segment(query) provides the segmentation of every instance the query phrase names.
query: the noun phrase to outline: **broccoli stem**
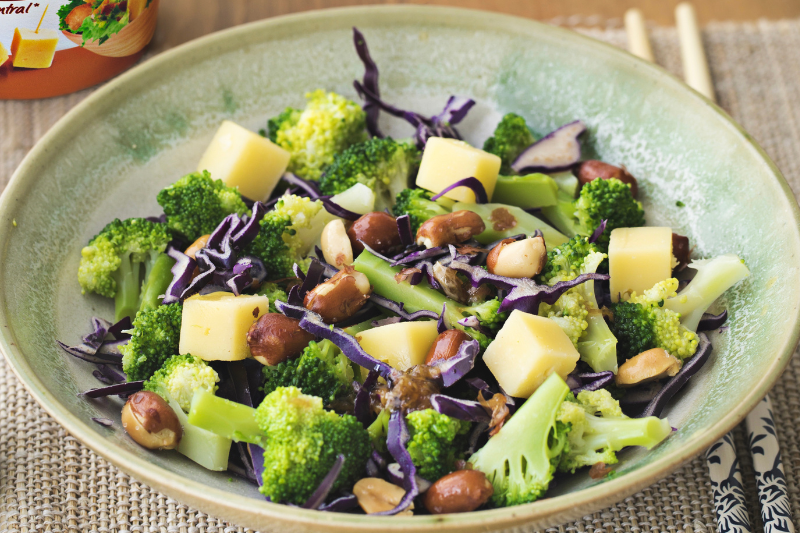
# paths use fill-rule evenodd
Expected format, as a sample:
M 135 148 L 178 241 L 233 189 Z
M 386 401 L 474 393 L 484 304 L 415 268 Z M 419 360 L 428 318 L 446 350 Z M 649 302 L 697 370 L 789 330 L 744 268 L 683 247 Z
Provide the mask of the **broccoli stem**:
M 141 303 L 139 307 L 139 311 L 154 309 L 161 304 L 161 299 L 174 278 L 171 269 L 176 261 L 164 253 L 160 253 L 155 260 L 142 287 L 141 296 Z
M 556 205 L 557 199 L 558 186 L 552 178 L 544 174 L 535 173 L 524 176 L 498 176 L 495 188 L 492 197 L 493 202 L 507 204 L 525 209 L 546 207 Z
M 251 407 L 218 397 L 200 387 L 194 394 L 188 417 L 188 422 L 193 425 L 225 438 L 261 445 L 264 435 L 257 424 L 255 415 L 256 410 Z
M 628 446 L 642 446 L 649 449 L 660 443 L 671 433 L 672 429 L 667 419 L 660 419 L 654 416 L 642 418 L 604 418 L 586 414 L 586 419 L 588 427 L 584 434 L 585 452 L 606 448 L 609 448 L 616 451 Z M 570 448 L 570 453 L 582 454 L 582 451 Z
M 487 230 L 476 236 L 476 240 L 484 244 L 523 233 L 527 235 L 533 234 L 537 229 L 541 230 L 548 250 L 551 250 L 557 246 L 570 240 L 566 236 L 536 217 L 526 212 L 521 208 L 504 204 L 479 204 L 458 202 L 453 207 L 453 211 L 468 210 L 476 213 L 482 218 Z
M 214 471 L 225 471 L 228 467 L 228 460 L 232 442 L 230 438 L 223 437 L 189 423 L 186 415 L 176 401 L 170 397 L 168 401 L 170 405 L 175 412 L 182 426 L 183 432 L 177 451 L 205 468 Z
M 141 270 L 142 262 L 132 260 L 132 254 L 129 253 L 122 256 L 120 266 L 114 274 L 114 278 L 117 285 L 117 291 L 115 297 L 115 319 L 118 321 L 127 316 L 133 319 L 139 307 L 139 301 L 141 285 Z
M 557 193 L 557 203 L 553 206 L 543 207 L 542 212 L 547 219 L 560 231 L 566 235 L 571 237 L 577 234 L 577 220 L 575 216 L 574 198 L 562 190 Z
M 618 365 L 616 351 L 617 340 L 610 330 L 601 313 L 598 309 L 594 308 L 589 310 L 586 320 L 589 325 L 579 340 L 577 347 L 581 360 L 585 361 L 595 372 L 612 371 L 615 375 L 618 370 Z

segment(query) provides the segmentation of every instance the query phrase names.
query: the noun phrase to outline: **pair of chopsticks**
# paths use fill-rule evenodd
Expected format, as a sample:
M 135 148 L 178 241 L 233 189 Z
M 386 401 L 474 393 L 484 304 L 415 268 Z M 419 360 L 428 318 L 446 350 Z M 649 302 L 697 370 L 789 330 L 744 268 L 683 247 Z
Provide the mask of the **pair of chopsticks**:
M 749 446 L 754 468 L 764 532 L 794 533 L 794 529 L 783 466 L 774 424 L 770 399 L 767 395 L 746 418 Z M 729 433 L 709 448 L 706 455 L 713 492 L 719 533 L 750 533 L 752 529 L 746 505 L 742 477 L 732 435 Z M 715 101 L 715 95 L 695 11 L 691 3 L 683 2 L 676 7 L 675 13 L 685 80 L 688 85 L 710 100 Z M 625 15 L 625 24 L 630 52 L 646 60 L 655 62 L 642 11 L 631 8 Z

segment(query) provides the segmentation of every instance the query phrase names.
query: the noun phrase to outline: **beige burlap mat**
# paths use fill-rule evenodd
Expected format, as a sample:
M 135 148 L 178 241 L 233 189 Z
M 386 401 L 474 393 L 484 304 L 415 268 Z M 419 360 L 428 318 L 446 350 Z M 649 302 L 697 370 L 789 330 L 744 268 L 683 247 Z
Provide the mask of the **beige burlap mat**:
M 0 363 L 0 531 L 48 531 L 229 532 L 245 530 L 200 513 L 153 490 L 134 480 L 88 450 L 68 434 L 35 403 L 4 363 Z M 732 114 L 762 145 L 785 174 L 795 191 L 800 191 L 800 20 L 741 24 L 712 24 L 704 34 L 719 104 Z M 594 532 L 704 532 L 716 530 L 713 502 L 705 460 L 701 457 L 658 483 L 608 509 L 547 531 Z M 90 92 L 86 91 L 66 97 L 32 102 L 0 102 L 0 186 L 4 186 L 25 154 L 55 121 Z M 800 520 L 800 365 L 800 358 L 795 357 L 771 394 L 793 514 Z M 674 72 L 680 72 L 680 57 L 674 28 L 652 28 L 653 45 L 658 63 Z M 736 428 L 736 436 L 752 523 L 761 531 L 752 466 L 742 428 Z M 624 47 L 625 32 L 610 25 L 603 29 L 580 31 Z M 568 19 L 561 22 L 577 26 L 584 21 Z

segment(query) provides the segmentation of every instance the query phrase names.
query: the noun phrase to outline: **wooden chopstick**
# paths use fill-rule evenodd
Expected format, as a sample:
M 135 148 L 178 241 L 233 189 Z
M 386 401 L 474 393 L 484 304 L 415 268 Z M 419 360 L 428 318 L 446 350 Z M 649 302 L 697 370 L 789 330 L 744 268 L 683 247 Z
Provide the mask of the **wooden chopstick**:
M 695 11 L 693 5 L 688 2 L 683 2 L 675 8 L 676 21 L 685 81 L 691 87 L 711 100 L 715 102 L 715 95 Z
M 647 31 L 644 17 L 642 11 L 637 8 L 631 8 L 625 14 L 624 19 L 629 51 L 634 55 L 651 62 L 655 61 Z

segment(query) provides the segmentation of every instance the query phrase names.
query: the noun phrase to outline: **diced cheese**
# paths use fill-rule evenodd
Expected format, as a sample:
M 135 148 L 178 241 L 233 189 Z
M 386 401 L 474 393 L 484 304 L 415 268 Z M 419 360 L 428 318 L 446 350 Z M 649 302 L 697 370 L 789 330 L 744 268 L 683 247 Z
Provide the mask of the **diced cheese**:
M 468 177 L 474 177 L 482 183 L 490 201 L 494 191 L 501 164 L 500 157 L 475 148 L 464 142 L 459 140 L 436 137 L 431 137 L 427 142 L 422 157 L 416 181 L 416 185 L 436 193 L 440 192 L 454 183 Z M 448 192 L 444 196 L 460 202 L 475 202 L 475 196 L 471 189 L 464 187 L 459 187 Z
M 1 66 L 7 61 L 10 56 L 9 52 L 7 51 L 1 42 L 0 43 L 0 66 Z
M 611 232 L 608 253 L 611 297 L 613 302 L 627 299 L 633 291 L 640 295 L 646 290 L 651 289 L 655 284 L 671 277 L 672 267 L 672 230 L 668 227 L 641 227 L 637 228 L 617 228 Z
M 261 295 L 245 295 L 235 296 L 231 293 L 223 292 L 215 292 L 205 295 L 195 295 L 185 300 L 182 312 L 182 322 L 179 349 L 180 354 L 190 353 L 207 361 L 221 360 L 226 361 L 241 360 L 251 356 L 246 337 L 251 326 L 264 314 L 268 312 L 269 298 Z
M 198 171 L 208 170 L 213 178 L 222 180 L 227 186 L 238 187 L 240 193 L 251 200 L 264 201 L 269 197 L 288 165 L 290 153 L 269 140 L 231 121 L 224 121 L 218 130 L 202 157 L 198 165 Z
M 564 380 L 574 369 L 579 358 L 579 354 L 567 336 L 554 320 L 514 310 L 485 352 L 483 359 L 501 387 L 510 395 L 515 397 L 528 398 L 551 374 L 556 373 Z
M 386 363 L 399 370 L 404 371 L 416 365 L 424 364 L 427 353 L 438 335 L 436 321 L 414 321 L 391 324 L 370 329 L 357 334 L 356 338 L 363 349 L 370 355 Z
M 20 68 L 48 68 L 52 65 L 59 37 L 59 33 L 53 29 L 41 29 L 37 32 L 29 29 L 16 28 L 14 34 L 11 46 L 11 53 L 13 56 L 13 66 Z

